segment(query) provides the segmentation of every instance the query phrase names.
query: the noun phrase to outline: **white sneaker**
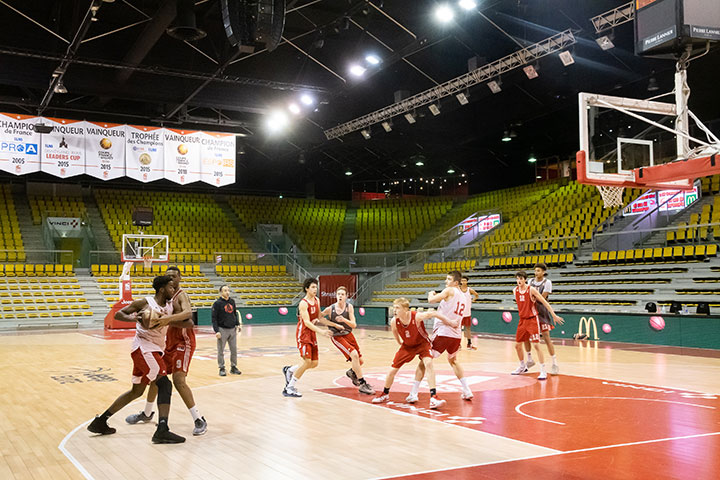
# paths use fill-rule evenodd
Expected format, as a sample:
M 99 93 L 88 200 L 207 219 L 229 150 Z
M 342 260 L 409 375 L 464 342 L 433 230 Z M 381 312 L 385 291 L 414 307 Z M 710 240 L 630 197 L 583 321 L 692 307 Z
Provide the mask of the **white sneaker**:
M 553 364 L 551 367 L 550 373 L 553 375 L 558 375 L 559 373 L 559 367 L 557 364 Z
M 546 380 L 547 378 L 547 372 L 544 370 L 542 370 L 537 378 L 537 380 Z
M 532 359 L 531 359 L 526 362 L 526 366 L 528 369 L 535 365 L 537 363 Z
M 389 395 L 387 394 L 381 394 L 383 395 L 379 395 L 372 399 L 372 403 L 379 404 L 379 403 L 383 403 L 389 400 Z
M 405 401 L 408 403 L 413 404 L 417 402 L 418 400 L 418 395 L 416 394 L 411 393 L 406 397 Z
M 468 390 L 463 392 L 461 396 L 462 399 L 465 400 L 471 400 L 474 396 L 472 392 L 468 388 Z
M 517 375 L 522 374 L 528 372 L 528 370 L 524 365 L 520 365 L 517 369 L 512 372 L 511 371 L 511 375 Z
M 430 403 L 429 407 L 432 409 L 437 409 L 444 406 L 446 403 L 446 401 L 440 399 L 435 396 L 434 396 L 430 398 Z
M 303 395 L 293 386 L 287 386 L 283 391 L 283 396 L 288 397 L 300 398 Z

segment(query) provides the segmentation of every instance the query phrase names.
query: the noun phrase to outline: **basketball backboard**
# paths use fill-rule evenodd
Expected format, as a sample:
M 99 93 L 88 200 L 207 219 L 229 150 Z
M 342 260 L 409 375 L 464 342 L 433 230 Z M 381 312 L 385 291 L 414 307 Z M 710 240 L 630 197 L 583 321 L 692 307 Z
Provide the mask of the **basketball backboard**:
M 163 262 L 168 262 L 169 258 L 169 236 L 167 235 L 124 234 L 122 238 L 122 245 L 121 258 L 122 262 L 143 262 L 152 257 L 152 263 Z

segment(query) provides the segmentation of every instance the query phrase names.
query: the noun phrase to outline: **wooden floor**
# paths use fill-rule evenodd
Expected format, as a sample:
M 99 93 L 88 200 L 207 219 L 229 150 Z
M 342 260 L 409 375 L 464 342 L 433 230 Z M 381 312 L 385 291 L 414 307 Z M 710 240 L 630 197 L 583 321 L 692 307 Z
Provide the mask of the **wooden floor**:
M 188 379 L 199 408 L 210 424 L 206 435 L 192 438 L 192 418 L 175 393 L 169 426 L 189 440 L 183 445 L 153 445 L 150 441 L 155 424 L 126 425 L 125 416 L 141 409 L 140 401 L 129 406 L 108 421 L 119 431 L 114 435 L 99 438 L 86 432 L 85 424 L 130 386 L 130 336 L 123 333 L 106 338 L 103 331 L 36 332 L 0 335 L 0 479 L 252 479 L 329 478 L 357 479 L 402 476 L 413 478 L 714 478 L 720 477 L 720 359 L 715 356 L 680 355 L 664 348 L 621 348 L 607 344 L 567 342 L 556 346 L 562 375 L 538 383 L 537 367 L 525 376 L 509 376 L 516 365 L 512 340 L 495 337 L 477 337 L 478 351 L 463 350 L 459 356 L 476 397 L 469 403 L 459 399 L 459 386 L 444 358 L 436 363 L 441 394 L 449 404 L 439 412 L 427 409 L 428 395 L 424 385 L 417 405 L 404 404 L 413 368 L 402 369 L 388 405 L 371 405 L 369 397 L 358 394 L 343 374 L 349 365 L 325 337 L 320 339 L 320 367 L 307 373 L 298 384 L 302 399 L 283 398 L 281 367 L 297 361 L 293 326 L 247 326 L 241 338 L 240 376 L 218 377 L 215 356 L 215 338 L 206 330 L 199 330 L 198 347 Z M 367 378 L 379 389 L 397 345 L 388 331 L 358 329 L 357 334 L 365 359 Z

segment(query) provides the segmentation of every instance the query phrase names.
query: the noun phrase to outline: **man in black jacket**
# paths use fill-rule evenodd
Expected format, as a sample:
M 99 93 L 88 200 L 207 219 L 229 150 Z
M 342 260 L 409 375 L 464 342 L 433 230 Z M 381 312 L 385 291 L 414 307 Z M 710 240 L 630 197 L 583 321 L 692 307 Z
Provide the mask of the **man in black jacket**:
M 230 296 L 230 290 L 227 285 L 223 285 L 220 289 L 221 297 L 214 302 L 212 309 L 212 326 L 217 338 L 217 357 L 220 376 L 226 376 L 224 353 L 225 343 L 229 344 L 231 360 L 231 368 L 230 373 L 239 375 L 241 372 L 237 367 L 237 335 L 241 329 L 241 324 L 239 314 L 236 309 L 235 301 Z

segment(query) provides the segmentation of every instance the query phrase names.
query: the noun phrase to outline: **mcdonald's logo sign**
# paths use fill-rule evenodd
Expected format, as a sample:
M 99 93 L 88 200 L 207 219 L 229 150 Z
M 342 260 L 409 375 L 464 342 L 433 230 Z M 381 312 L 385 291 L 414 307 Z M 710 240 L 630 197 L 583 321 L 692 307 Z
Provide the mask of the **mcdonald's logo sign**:
M 585 330 L 587 337 L 594 340 L 598 340 L 597 330 L 597 326 L 594 317 L 581 317 L 580 322 L 579 320 L 578 335 L 579 337 L 583 335 L 583 330 Z M 591 324 L 593 331 L 593 337 L 590 337 L 590 328 Z

